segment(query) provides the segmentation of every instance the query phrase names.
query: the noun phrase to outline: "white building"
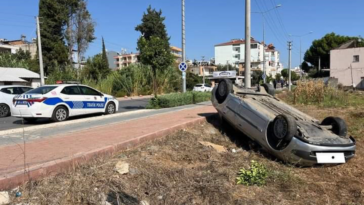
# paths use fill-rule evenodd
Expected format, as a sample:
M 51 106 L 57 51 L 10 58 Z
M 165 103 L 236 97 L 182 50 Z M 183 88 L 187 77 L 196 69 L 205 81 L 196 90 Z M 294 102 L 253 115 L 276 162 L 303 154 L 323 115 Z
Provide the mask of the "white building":
M 39 74 L 24 68 L 8 68 L 0 67 L 0 85 L 23 85 L 30 86 L 34 88 L 36 88 L 40 86 L 40 76 Z
M 282 66 L 279 60 L 279 51 L 275 50 L 274 46 L 271 44 L 264 47 L 262 43 L 252 38 L 251 41 L 251 64 L 252 70 L 263 70 L 263 50 L 265 50 L 266 66 L 266 71 L 267 75 L 271 74 L 274 76 L 282 70 Z M 228 42 L 216 45 L 215 46 L 215 65 L 232 65 L 237 67 L 241 64 L 245 64 L 245 40 L 241 39 L 234 39 Z

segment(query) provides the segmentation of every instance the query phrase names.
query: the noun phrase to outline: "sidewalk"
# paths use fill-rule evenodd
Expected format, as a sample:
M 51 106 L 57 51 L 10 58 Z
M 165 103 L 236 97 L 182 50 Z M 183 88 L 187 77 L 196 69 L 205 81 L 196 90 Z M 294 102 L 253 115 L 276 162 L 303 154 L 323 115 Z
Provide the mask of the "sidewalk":
M 211 105 L 197 105 L 196 107 L 183 110 L 136 119 L 114 123 L 79 131 L 59 134 L 50 138 L 36 140 L 27 142 L 25 146 L 27 174 L 24 179 L 24 145 L 20 144 L 4 146 L 0 147 L 0 190 L 8 189 L 20 184 L 24 181 L 31 179 L 35 179 L 52 174 L 67 170 L 80 163 L 83 163 L 95 157 L 114 153 L 114 152 L 129 148 L 134 147 L 144 142 L 164 136 L 182 128 L 205 120 L 206 117 L 217 112 Z

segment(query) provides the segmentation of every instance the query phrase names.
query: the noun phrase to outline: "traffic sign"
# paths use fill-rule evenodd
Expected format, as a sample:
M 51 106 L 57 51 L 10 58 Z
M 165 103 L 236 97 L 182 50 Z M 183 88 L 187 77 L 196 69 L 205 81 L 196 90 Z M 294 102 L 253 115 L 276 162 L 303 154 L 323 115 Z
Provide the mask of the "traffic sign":
M 183 72 L 187 70 L 188 69 L 188 65 L 184 62 L 181 62 L 179 65 L 179 70 L 181 70 Z
M 266 74 L 264 73 L 263 72 L 262 78 L 265 79 L 266 78 Z

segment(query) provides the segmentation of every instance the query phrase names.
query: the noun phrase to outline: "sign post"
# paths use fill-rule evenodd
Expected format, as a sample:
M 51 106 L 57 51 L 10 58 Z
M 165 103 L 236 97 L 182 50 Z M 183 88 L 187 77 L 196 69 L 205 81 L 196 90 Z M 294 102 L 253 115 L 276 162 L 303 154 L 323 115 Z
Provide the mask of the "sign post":
M 180 68 L 178 69 L 182 72 L 183 88 L 183 92 L 186 92 L 186 72 L 188 68 L 188 66 L 185 62 L 181 62 L 178 67 Z

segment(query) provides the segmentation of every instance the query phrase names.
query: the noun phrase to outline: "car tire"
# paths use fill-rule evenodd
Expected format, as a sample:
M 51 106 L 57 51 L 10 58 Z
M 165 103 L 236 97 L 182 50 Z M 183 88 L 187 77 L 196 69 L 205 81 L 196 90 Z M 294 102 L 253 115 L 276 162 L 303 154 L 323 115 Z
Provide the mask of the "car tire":
M 51 117 L 52 121 L 56 122 L 60 122 L 64 121 L 68 119 L 69 113 L 68 109 L 64 106 L 58 106 L 53 112 L 52 119 Z
M 105 112 L 106 115 L 110 114 L 114 114 L 116 112 L 116 108 L 115 103 L 111 102 L 109 102 L 106 107 Z
M 0 118 L 6 117 L 10 115 L 10 107 L 8 105 L 4 104 L 0 104 Z
M 260 86 L 263 86 L 265 90 L 269 95 L 274 96 L 275 94 L 275 90 L 273 86 L 274 85 L 272 85 L 268 83 L 265 83 Z
M 339 136 L 345 137 L 347 134 L 347 126 L 344 120 L 338 117 L 327 117 L 322 121 L 321 125 L 331 125 L 332 127 L 332 129 L 331 129 L 333 133 Z
M 295 119 L 291 116 L 283 114 L 277 116 L 276 117 L 273 122 L 273 136 L 278 140 L 282 140 L 290 142 L 295 134 L 297 133 L 297 125 Z
M 222 79 L 219 83 L 216 90 L 215 95 L 216 98 L 219 104 L 223 103 L 226 99 L 228 95 L 232 92 L 232 82 L 228 79 Z
M 37 118 L 23 118 L 23 120 L 29 123 L 35 123 L 37 120 Z

